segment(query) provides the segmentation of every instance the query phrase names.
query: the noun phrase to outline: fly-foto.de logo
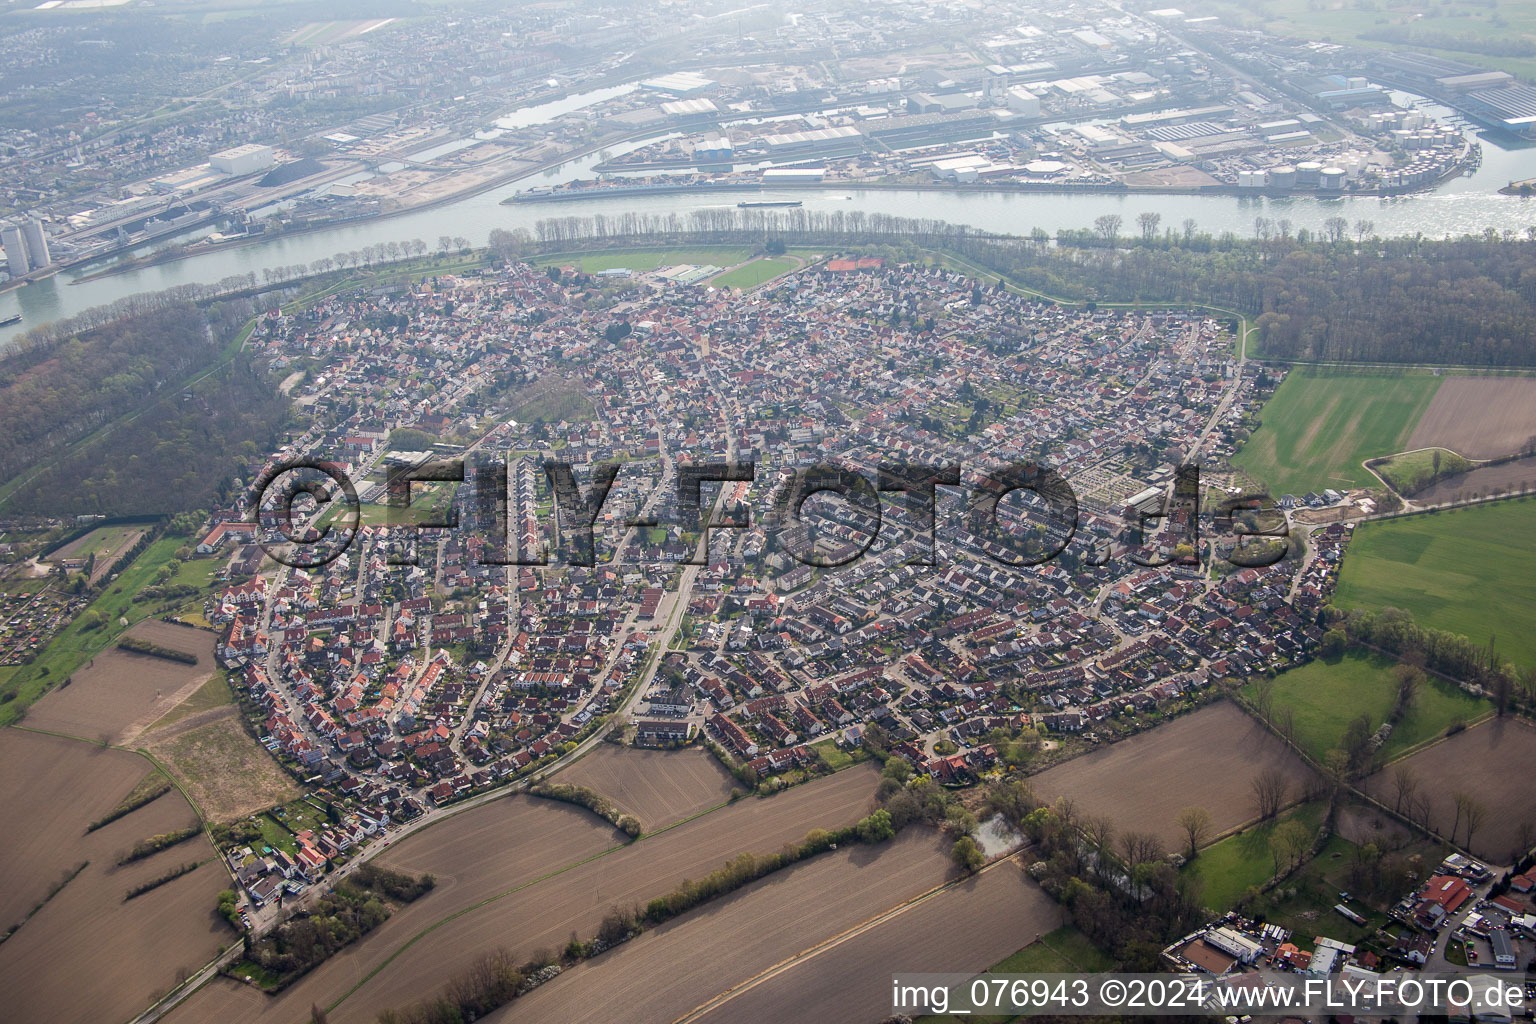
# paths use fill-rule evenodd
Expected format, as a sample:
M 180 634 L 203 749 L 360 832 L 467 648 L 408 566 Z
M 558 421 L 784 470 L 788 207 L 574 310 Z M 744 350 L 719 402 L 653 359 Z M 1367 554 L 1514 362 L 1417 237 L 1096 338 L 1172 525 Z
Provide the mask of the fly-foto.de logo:
M 1014 567 L 1043 565 L 1077 545 L 1079 564 L 1097 565 L 1122 556 L 1142 566 L 1199 565 L 1202 560 L 1202 530 L 1230 540 L 1218 556 L 1236 566 L 1263 567 L 1286 557 L 1288 527 L 1264 494 L 1228 496 L 1210 506 L 1203 501 L 1198 464 L 1180 465 L 1166 488 L 1150 490 L 1152 498 L 1113 511 L 1119 530 L 1106 535 L 1103 526 L 1081 536 L 1082 510 L 1070 484 L 1057 470 L 1034 461 L 991 467 L 884 462 L 872 471 L 833 462 L 776 469 L 762 481 L 756 461 L 677 462 L 660 480 L 646 479 L 633 463 L 603 462 L 580 474 L 572 463 L 546 459 L 531 476 L 544 501 L 528 501 L 527 482 L 514 487 L 511 457 L 433 459 L 389 466 L 367 521 L 388 531 L 390 564 L 415 564 L 415 539 L 449 529 L 478 537 L 476 562 L 501 566 L 590 566 L 624 561 L 622 542 L 600 543 L 599 532 L 672 529 L 671 563 L 702 566 L 710 560 L 711 542 L 727 532 L 762 530 L 770 545 L 802 565 L 830 571 L 863 559 L 879 541 L 903 543 L 906 563 L 930 566 L 970 556 Z M 253 488 L 258 542 L 275 561 L 310 570 L 328 565 L 347 551 L 366 521 L 357 485 L 334 463 L 300 459 L 269 468 Z M 616 520 L 608 506 L 622 472 L 633 512 Z M 725 490 L 760 484 L 757 503 L 725 500 Z

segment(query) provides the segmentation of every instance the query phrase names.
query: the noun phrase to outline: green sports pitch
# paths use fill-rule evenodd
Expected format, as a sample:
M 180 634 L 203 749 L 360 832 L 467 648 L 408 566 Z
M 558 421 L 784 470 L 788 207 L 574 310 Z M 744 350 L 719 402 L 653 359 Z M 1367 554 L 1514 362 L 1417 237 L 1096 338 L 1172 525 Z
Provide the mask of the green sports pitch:
M 1376 609 L 1391 606 L 1409 611 L 1419 624 L 1464 635 L 1481 644 L 1494 637 L 1496 651 L 1519 665 L 1536 668 L 1536 630 L 1532 630 L 1531 609 L 1536 606 L 1536 499 L 1520 498 L 1435 513 L 1362 524 L 1357 527 L 1342 567 L 1334 603 L 1342 607 Z
M 1240 469 L 1264 483 L 1272 495 L 1380 485 L 1362 463 L 1367 459 L 1401 452 L 1417 422 L 1439 388 L 1442 378 L 1427 373 L 1343 370 L 1303 367 L 1291 371 L 1263 409 L 1262 424 L 1233 460 Z

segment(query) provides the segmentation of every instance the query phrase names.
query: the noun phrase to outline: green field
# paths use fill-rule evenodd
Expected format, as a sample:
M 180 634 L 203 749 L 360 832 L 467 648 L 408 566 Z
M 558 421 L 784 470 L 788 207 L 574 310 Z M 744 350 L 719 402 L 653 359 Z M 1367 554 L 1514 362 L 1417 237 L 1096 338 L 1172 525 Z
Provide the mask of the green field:
M 596 273 L 606 270 L 623 268 L 639 272 L 655 270 L 660 267 L 682 265 L 701 265 L 732 266 L 752 258 L 753 249 L 740 247 L 703 247 L 697 248 L 642 250 L 630 249 L 596 252 L 587 255 L 559 254 L 534 258 L 530 262 L 539 265 L 573 266 L 585 273 Z
M 1429 486 L 1438 479 L 1473 470 L 1474 464 L 1455 452 L 1441 448 L 1432 448 L 1394 456 L 1374 466 L 1375 471 L 1403 496 L 1410 496 Z M 1437 453 L 1440 457 L 1437 476 L 1435 457 Z
M 1235 465 L 1266 484 L 1271 494 L 1303 494 L 1324 489 L 1380 486 L 1373 475 L 1361 465 L 1365 459 L 1389 455 L 1402 450 L 1413 428 L 1438 389 L 1442 378 L 1427 374 L 1334 370 L 1300 367 L 1290 373 L 1263 409 L 1261 426 L 1233 460 Z
M 795 268 L 800 262 L 791 256 L 759 258 L 711 279 L 708 283 L 716 288 L 737 288 L 745 290 L 755 287 L 770 279 Z
M 1363 713 L 1369 716 L 1373 729 L 1380 726 L 1395 703 L 1396 683 L 1390 671 L 1396 662 L 1384 656 L 1351 650 L 1333 659 L 1319 659 L 1281 674 L 1274 682 L 1274 707 L 1292 711 L 1297 743 L 1315 759 L 1321 761 L 1328 751 L 1338 747 L 1350 722 Z M 1455 721 L 1470 722 L 1490 710 L 1488 704 L 1443 681 L 1430 677 L 1420 686 L 1414 704 L 1394 728 L 1380 755 L 1388 760 L 1415 746 L 1442 734 Z M 1242 692 L 1251 698 L 1258 684 L 1251 681 Z
M 63 551 L 68 550 L 70 557 L 87 558 L 93 554 L 99 559 L 104 558 L 129 534 L 135 532 L 142 532 L 148 527 L 144 525 L 100 526 L 84 536 L 52 553 L 50 558 L 57 559 L 64 557 Z
M 1067 924 L 1040 938 L 988 969 L 987 974 L 1076 973 L 1095 973 L 1112 971 L 1116 965 L 1115 961 L 1096 947 L 1082 932 Z M 1008 1020 L 1010 1017 L 942 1014 L 918 1017 L 918 1024 L 948 1024 L 959 1021 L 996 1023 Z M 952 1005 L 965 997 L 964 989 L 952 995 Z
M 81 665 L 116 641 L 128 627 L 119 625 L 124 618 L 130 626 L 148 616 L 156 606 L 154 602 L 133 603 L 132 596 L 152 581 L 157 570 L 172 561 L 176 550 L 190 542 L 189 537 L 166 535 L 154 542 L 79 616 L 47 645 L 35 661 L 0 675 L 0 692 L 16 694 L 15 699 L 0 705 L 0 726 L 13 723 L 24 709 L 47 689 L 61 682 Z M 91 610 L 100 613 L 102 625 L 91 630 L 83 626 Z
M 1481 644 L 1496 637 L 1496 650 L 1524 667 L 1536 666 L 1536 632 L 1531 629 L 1531 611 L 1536 601 L 1536 501 L 1515 499 L 1450 511 L 1364 524 L 1357 528 L 1342 567 L 1335 601 L 1340 607 L 1376 609 L 1392 605 L 1410 612 L 1419 624 L 1465 635 Z
M 557 423 L 561 421 L 585 421 L 593 418 L 595 410 L 588 396 L 576 388 L 559 388 L 535 395 L 510 410 L 511 418 L 524 422 Z
M 1397 894 L 1375 896 L 1365 901 L 1357 891 L 1347 906 L 1367 919 L 1366 925 L 1355 924 L 1333 910 L 1341 891 L 1351 890 L 1350 869 L 1355 858 L 1357 846 L 1338 835 L 1333 835 L 1323 847 L 1319 854 L 1288 879 L 1280 891 L 1272 891 L 1260 909 L 1269 921 L 1293 932 L 1292 941 L 1303 949 L 1313 950 L 1315 936 L 1325 935 L 1347 943 L 1360 944 L 1369 940 L 1380 928 L 1391 924 L 1385 911 Z M 1425 864 L 1435 864 L 1448 850 L 1437 844 L 1420 841 L 1398 851 L 1397 855 L 1405 858 L 1417 853 Z
M 1284 812 L 1275 819 L 1227 837 L 1201 851 L 1198 857 L 1184 866 L 1184 874 L 1201 880 L 1203 887 L 1201 895 L 1205 906 L 1219 914 L 1233 908 L 1249 888 L 1261 885 L 1277 872 L 1269 838 L 1281 821 L 1298 819 L 1315 833 L 1326 812 L 1326 804 L 1315 801 Z
M 853 756 L 836 745 L 835 738 L 821 741 L 811 745 L 813 749 L 828 768 L 835 771 L 851 765 L 854 761 Z
M 1536 58 L 1512 53 L 1501 55 L 1484 52 L 1486 40 L 1494 47 L 1522 42 L 1536 42 L 1536 6 L 1509 0 L 1417 0 L 1388 4 L 1369 4 L 1345 0 L 1203 0 L 1186 9 L 1192 15 L 1216 14 L 1228 25 L 1262 28 L 1285 35 L 1388 50 L 1414 50 L 1510 73 L 1527 80 L 1536 79 Z M 1405 30 L 1415 33 L 1404 41 L 1370 38 L 1384 32 Z

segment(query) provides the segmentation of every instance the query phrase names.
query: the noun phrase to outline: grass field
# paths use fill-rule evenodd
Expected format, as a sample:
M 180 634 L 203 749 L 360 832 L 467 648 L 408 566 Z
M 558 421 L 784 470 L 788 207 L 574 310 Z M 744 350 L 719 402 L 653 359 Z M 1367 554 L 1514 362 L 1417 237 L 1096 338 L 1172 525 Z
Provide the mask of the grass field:
M 810 745 L 812 749 L 829 768 L 835 771 L 848 766 L 854 762 L 854 758 L 851 754 L 839 747 L 834 739 L 828 739 Z
M 1302 367 L 1290 373 L 1263 409 L 1261 426 L 1232 462 L 1266 484 L 1272 494 L 1302 494 L 1323 489 L 1380 486 L 1362 463 L 1365 459 L 1389 455 L 1402 450 L 1416 423 L 1433 398 L 1442 378 L 1430 375 L 1327 370 Z
M 195 692 L 167 713 L 149 728 L 153 730 L 171 725 L 191 715 L 234 703 L 233 692 L 228 681 L 228 670 L 219 669 Z
M 1116 962 L 1097 947 L 1082 933 L 1071 925 L 1057 929 L 992 967 L 990 973 L 1066 973 L 1075 972 L 1092 973 L 1112 970 Z
M 720 288 L 739 288 L 745 290 L 755 287 L 770 279 L 797 267 L 799 261 L 792 257 L 781 256 L 759 258 L 711 279 L 710 285 Z
M 1394 456 L 1375 466 L 1375 471 L 1404 496 L 1412 496 L 1426 488 L 1435 480 L 1473 470 L 1473 463 L 1452 451 L 1441 448 L 1431 448 Z M 1436 453 L 1440 456 L 1437 477 L 1435 459 Z
M 1071 925 L 1065 925 L 1036 940 L 988 969 L 986 974 L 1087 973 L 1109 972 L 1116 966 L 1115 961 L 1097 947 L 1081 932 Z M 993 1016 L 985 1017 L 968 1015 L 939 1014 L 917 1017 L 917 1024 L 950 1024 L 959 1020 L 980 1021 L 1002 1021 L 1009 1018 Z M 963 1000 L 967 993 L 962 989 L 951 993 L 952 1005 Z
M 1220 914 L 1232 909 L 1250 887 L 1261 885 L 1276 873 L 1275 863 L 1269 839 L 1279 823 L 1292 819 L 1299 820 L 1315 832 L 1326 811 L 1326 804 L 1315 802 L 1296 807 L 1272 820 L 1230 836 L 1206 848 L 1182 870 L 1188 875 L 1200 879 L 1203 885 L 1202 898 L 1205 906 Z
M 249 813 L 288 802 L 300 795 L 300 790 L 270 754 L 246 732 L 232 709 L 221 717 L 210 711 L 211 721 L 191 720 L 179 724 L 190 726 L 183 732 L 174 725 L 146 737 L 149 750 L 183 785 L 205 817 L 214 822 L 226 822 Z
M 1526 667 L 1536 666 L 1536 635 L 1530 628 L 1530 611 L 1536 600 L 1536 501 L 1516 499 L 1451 511 L 1359 525 L 1343 563 L 1335 602 L 1343 608 L 1399 607 L 1413 614 L 1419 624 L 1466 635 L 1481 644 L 1494 637 L 1499 653 Z
M 1536 9 L 1529 4 L 1475 0 L 1409 0 L 1403 3 L 1372 5 L 1336 0 L 1258 0 L 1246 3 L 1235 0 L 1203 0 L 1187 9 L 1192 15 L 1217 14 L 1225 24 L 1259 27 L 1290 36 L 1390 50 L 1414 50 L 1507 72 L 1529 81 L 1536 77 L 1536 57 L 1482 53 L 1484 40 L 1500 45 L 1521 41 L 1536 42 Z M 1405 31 L 1412 33 L 1405 41 L 1370 38 L 1386 31 Z
M 113 526 L 98 528 L 53 552 L 49 559 L 57 561 L 67 558 L 85 558 L 95 555 L 95 569 L 91 576 L 93 582 L 102 576 L 117 556 L 132 545 L 144 531 L 145 526 Z
M 1292 711 L 1297 743 L 1319 762 L 1328 751 L 1338 746 L 1350 721 L 1362 714 L 1368 715 L 1374 728 L 1382 724 L 1394 703 L 1396 684 L 1389 670 L 1396 662 L 1384 656 L 1351 651 L 1337 658 L 1317 660 L 1281 674 L 1274 683 L 1274 706 Z M 1455 721 L 1470 722 L 1490 710 L 1489 704 L 1437 679 L 1429 679 L 1420 687 L 1414 703 L 1382 749 L 1382 756 L 1389 759 L 1442 733 Z M 1251 698 L 1258 684 L 1249 682 L 1243 692 Z
M 511 417 L 524 422 L 537 422 L 556 423 L 562 420 L 578 421 L 591 419 L 595 411 L 589 397 L 574 388 L 560 388 L 538 395 L 514 407 L 511 411 Z
M 1292 941 L 1305 950 L 1314 949 L 1316 936 L 1325 935 L 1343 942 L 1361 945 L 1390 922 L 1385 911 L 1395 894 L 1361 898 L 1358 892 L 1347 902 L 1349 908 L 1366 918 L 1366 924 L 1360 925 L 1348 920 L 1332 908 L 1340 902 L 1340 893 L 1354 889 L 1349 879 L 1357 848 L 1353 842 L 1334 834 L 1314 858 L 1286 880 L 1283 895 L 1268 894 L 1274 903 L 1263 907 L 1267 920 L 1293 932 Z M 1448 851 L 1442 844 L 1420 840 L 1396 851 L 1396 855 L 1405 858 L 1416 855 L 1426 864 L 1436 864 Z
M 739 247 L 704 247 L 696 248 L 643 250 L 631 249 L 597 252 L 588 255 L 556 254 L 531 260 L 536 265 L 573 266 L 585 273 L 596 273 L 606 270 L 623 268 L 635 271 L 650 271 L 661 267 L 687 264 L 700 265 L 733 266 L 751 258 L 753 249 Z
M 130 625 L 148 616 L 155 605 L 151 602 L 134 604 L 132 596 L 152 581 L 156 570 L 172 560 L 177 549 L 188 543 L 189 537 L 165 536 L 151 544 L 86 610 L 100 613 L 104 625 L 88 630 L 82 622 L 89 617 L 85 612 L 53 639 L 33 663 L 19 668 L 7 677 L 0 677 L 0 687 L 17 695 L 15 700 L 0 706 L 0 725 L 9 724 L 48 687 L 62 681 L 93 656 L 116 641 L 127 630 L 119 626 L 119 619 L 126 618 Z

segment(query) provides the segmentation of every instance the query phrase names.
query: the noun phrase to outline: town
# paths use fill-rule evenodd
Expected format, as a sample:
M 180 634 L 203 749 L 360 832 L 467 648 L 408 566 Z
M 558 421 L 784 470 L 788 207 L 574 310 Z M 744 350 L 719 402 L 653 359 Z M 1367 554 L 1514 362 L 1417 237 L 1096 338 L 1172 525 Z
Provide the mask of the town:
M 854 15 L 823 4 L 787 17 L 715 15 L 691 26 L 615 8 L 590 17 L 551 12 L 480 12 L 452 21 L 391 18 L 293 24 L 276 36 L 233 34 L 219 26 L 198 37 L 173 22 L 156 46 L 175 56 L 183 88 L 211 94 L 171 125 L 144 134 L 134 127 L 153 96 L 131 72 L 79 59 L 78 27 L 49 10 L 37 19 L 37 40 L 6 51 L 15 73 L 50 62 L 69 67 L 63 88 L 124 94 L 57 123 L 25 119 L 0 131 L 10 158 L 0 176 L 0 233 L 15 285 L 126 253 L 165 259 L 282 233 L 417 210 L 520 181 L 509 201 L 608 198 L 708 189 L 792 197 L 794 188 L 1050 190 L 1250 195 L 1391 195 L 1423 189 L 1478 167 L 1482 149 L 1460 131 L 1474 122 L 1517 137 L 1529 133 L 1530 88 L 1508 72 L 1416 53 L 1287 40 L 1257 48 L 1249 33 L 1173 8 L 1134 14 L 1111 4 L 1056 3 L 1013 17 L 1006 28 L 981 14 L 928 3 Z M 621 36 L 650 55 L 612 54 L 609 43 Z M 930 37 L 944 40 L 936 50 L 914 55 L 911 46 Z
M 1246 409 L 1276 382 L 1245 370 L 1229 327 L 1203 314 L 1074 312 L 1030 300 L 938 267 L 824 259 L 750 296 L 647 274 L 624 278 L 515 264 L 437 280 L 375 299 L 336 296 L 294 315 L 263 316 L 249 341 L 280 375 L 303 363 L 292 392 L 315 422 L 275 459 L 320 459 L 357 481 L 361 523 L 351 547 L 316 573 L 263 563 L 251 507 L 219 510 L 198 549 L 225 562 L 232 582 L 205 610 L 221 634 L 217 647 L 273 751 L 358 809 L 349 834 L 299 848 L 308 869 L 380 827 L 538 771 L 590 741 L 603 721 L 639 745 L 675 746 L 703 739 L 756 782 L 825 771 L 828 751 L 858 749 L 867 730 L 878 730 L 916 770 L 961 783 L 1035 756 L 1043 733 L 1102 742 L 1204 699 L 1213 680 L 1304 662 L 1324 636 L 1317 620 L 1350 532 L 1343 523 L 1312 530 L 1305 555 L 1206 572 L 1186 549 L 1192 508 L 1150 518 L 1165 525 L 1139 545 L 1124 523 L 1174 500 L 1175 460 L 1187 455 L 1219 464 Z M 924 523 L 899 501 L 873 536 L 850 505 L 815 514 L 809 557 L 791 558 L 761 522 L 713 530 L 708 562 L 690 565 L 698 530 L 663 513 L 677 495 L 653 483 L 694 461 L 756 458 L 755 478 L 720 485 L 720 508 L 769 506 L 766 496 L 793 467 L 824 461 L 872 473 L 892 453 L 930 465 L 1036 459 L 1057 451 L 1082 500 L 1074 538 L 1053 561 L 1014 567 L 975 537 L 937 529 L 937 557 L 924 558 Z M 586 474 L 596 462 L 624 460 L 596 522 L 600 556 L 592 567 L 516 564 L 482 535 L 400 523 L 383 478 L 388 467 L 433 456 L 392 446 L 424 435 L 463 438 L 448 450 L 510 452 L 515 550 L 524 563 L 556 544 L 554 498 L 539 462 L 554 455 Z M 497 411 L 530 382 L 554 379 L 562 390 L 538 400 L 571 411 L 553 423 L 504 420 Z M 424 483 L 414 501 L 473 522 L 480 509 L 471 487 Z M 1062 528 L 1051 508 L 999 502 L 996 513 L 1011 535 Z M 375 324 L 406 323 L 430 344 L 406 349 Z M 959 517 L 959 493 L 943 494 L 936 521 Z M 1202 540 L 1231 554 L 1235 536 Z

